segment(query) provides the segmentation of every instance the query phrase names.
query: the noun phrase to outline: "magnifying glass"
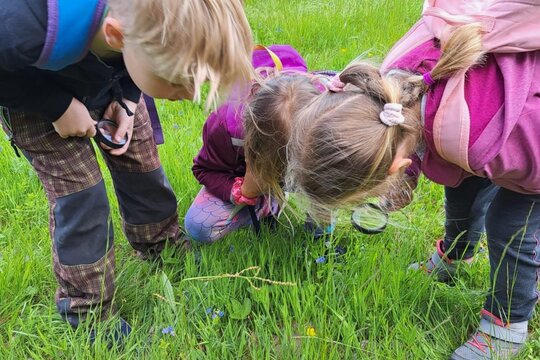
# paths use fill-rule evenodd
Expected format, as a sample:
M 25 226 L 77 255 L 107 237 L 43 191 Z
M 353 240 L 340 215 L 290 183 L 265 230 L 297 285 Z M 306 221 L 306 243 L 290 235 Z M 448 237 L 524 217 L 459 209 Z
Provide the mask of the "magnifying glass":
M 113 149 L 118 149 L 123 147 L 127 142 L 128 138 L 127 134 L 120 142 L 115 142 L 113 139 L 114 134 L 115 134 L 118 127 L 114 121 L 106 119 L 103 119 L 97 122 L 96 129 L 96 133 L 95 137 L 96 141 L 109 147 Z
M 388 215 L 378 204 L 372 203 L 365 203 L 354 209 L 351 216 L 351 222 L 354 228 L 365 234 L 377 234 L 382 232 L 386 228 L 388 221 Z

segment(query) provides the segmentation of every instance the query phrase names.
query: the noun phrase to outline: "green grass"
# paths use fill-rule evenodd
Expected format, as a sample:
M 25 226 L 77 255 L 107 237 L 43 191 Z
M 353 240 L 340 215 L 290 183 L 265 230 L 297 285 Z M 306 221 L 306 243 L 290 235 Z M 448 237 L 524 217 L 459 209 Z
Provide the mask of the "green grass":
M 213 245 L 181 258 L 167 252 L 162 266 L 136 260 L 120 230 L 117 207 L 113 209 L 117 238 L 117 291 L 115 302 L 123 315 L 136 329 L 122 352 L 108 351 L 103 343 L 89 346 L 85 327 L 73 332 L 56 314 L 53 297 L 56 286 L 52 271 L 46 200 L 38 180 L 25 160 L 15 157 L 7 141 L 2 141 L 0 151 L 1 185 L 0 210 L 0 359 L 309 359 L 445 359 L 477 324 L 478 316 L 488 284 L 488 264 L 485 254 L 451 286 L 437 283 L 420 274 L 407 272 L 408 263 L 428 256 L 435 241 L 443 232 L 443 196 L 441 187 L 422 181 L 412 206 L 391 217 L 391 225 L 382 235 L 368 236 L 354 231 L 343 213 L 333 242 L 348 246 L 348 252 L 341 261 L 330 257 L 328 263 L 316 264 L 313 260 L 325 253 L 325 245 L 308 239 L 301 232 L 301 221 L 293 219 L 292 226 L 284 223 L 275 231 L 263 230 L 262 239 L 256 239 L 250 230 L 242 230 Z M 368 0 L 247 0 L 247 12 L 258 43 L 290 43 L 305 56 L 311 69 L 340 69 L 361 53 L 366 58 L 383 58 L 385 51 L 416 21 L 422 1 Z M 163 164 L 178 197 L 180 215 L 185 213 L 199 188 L 190 171 L 191 163 L 201 144 L 200 134 L 205 117 L 202 107 L 188 103 L 158 102 L 167 142 L 160 148 Z M 261 290 L 254 289 L 245 278 L 222 276 L 236 273 L 251 266 L 260 266 L 259 276 L 277 281 L 292 282 L 295 286 L 254 282 Z M 540 337 L 535 332 L 522 358 L 534 359 L 540 357 Z M 224 310 L 224 317 L 213 321 L 206 313 L 207 308 Z M 175 336 L 163 335 L 161 329 L 173 325 Z M 218 278 L 186 280 L 207 276 Z M 245 304 L 244 315 L 238 303 Z

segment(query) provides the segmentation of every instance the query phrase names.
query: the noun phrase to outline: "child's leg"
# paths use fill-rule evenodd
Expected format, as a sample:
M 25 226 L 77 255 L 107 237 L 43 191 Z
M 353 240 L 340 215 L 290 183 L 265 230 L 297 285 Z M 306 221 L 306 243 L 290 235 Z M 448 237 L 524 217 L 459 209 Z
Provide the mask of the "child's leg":
M 250 216 L 247 208 L 240 209 L 232 203 L 224 201 L 208 192 L 205 187 L 202 187 L 185 216 L 185 228 L 190 237 L 200 242 L 207 243 L 212 243 L 239 228 L 251 224 Z
M 109 308 L 114 291 L 114 258 L 112 225 L 109 218 L 109 205 L 103 181 L 90 140 L 81 138 L 61 139 L 49 121 L 37 115 L 11 111 L 8 115 L 15 142 L 19 148 L 25 152 L 37 174 L 46 192 L 50 208 L 50 232 L 52 240 L 52 254 L 54 271 L 59 284 L 56 295 L 56 302 L 58 310 L 71 325 L 76 326 L 79 321 L 79 314 L 83 315 L 92 308 L 100 307 L 105 316 Z
M 486 226 L 489 250 L 490 266 L 490 275 L 492 288 L 486 300 L 478 329 L 465 343 L 455 350 L 451 357 L 456 360 L 485 359 L 509 359 L 518 354 L 523 347 L 528 335 L 528 323 L 538 299 L 537 284 L 540 265 L 540 246 L 539 242 L 540 226 L 540 195 L 528 195 L 520 194 L 501 188 L 493 199 L 486 216 Z
M 472 257 L 475 247 L 484 231 L 485 215 L 488 207 L 498 187 L 492 184 L 489 179 L 475 177 L 471 177 L 464 180 L 460 186 L 456 188 L 445 187 L 445 194 L 446 200 L 445 204 L 446 216 L 444 244 L 445 255 L 450 259 L 464 259 Z
M 446 282 L 457 272 L 458 262 L 453 260 L 470 260 L 474 254 L 474 250 L 484 229 L 486 211 L 492 199 L 498 188 L 487 179 L 476 177 L 466 178 L 458 188 L 445 187 L 445 208 L 446 212 L 445 239 L 437 241 L 436 249 L 427 262 L 419 262 L 411 264 L 408 268 L 416 270 L 421 269 L 437 277 L 438 281 Z
M 540 195 L 525 195 L 516 193 L 506 189 L 500 189 L 494 199 L 488 211 L 486 218 L 486 225 L 490 262 L 490 274 L 493 290 L 489 293 L 485 305 L 485 309 L 506 322 L 514 323 L 529 320 L 538 299 L 537 286 L 537 274 L 540 267 Z
M 131 143 L 126 153 L 120 156 L 112 156 L 104 151 L 104 156 L 111 173 L 121 213 L 123 229 L 127 238 L 134 249 L 138 250 L 144 255 L 157 255 L 163 248 L 167 240 L 176 241 L 181 234 L 178 223 L 177 205 L 176 198 L 161 165 L 153 135 L 152 125 L 144 102 L 141 98 L 134 115 L 134 128 Z

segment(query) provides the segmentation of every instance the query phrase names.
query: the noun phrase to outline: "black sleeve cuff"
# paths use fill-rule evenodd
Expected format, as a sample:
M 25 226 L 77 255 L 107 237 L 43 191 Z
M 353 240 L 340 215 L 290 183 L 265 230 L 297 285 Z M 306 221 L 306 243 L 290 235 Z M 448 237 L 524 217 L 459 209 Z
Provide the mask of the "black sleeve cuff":
M 52 122 L 56 121 L 59 117 L 63 115 L 71 103 L 73 96 L 65 90 L 57 86 L 49 80 L 41 76 L 36 69 L 24 69 L 26 70 L 14 72 L 0 71 L 0 105 L 17 110 L 27 112 L 36 113 L 44 116 Z

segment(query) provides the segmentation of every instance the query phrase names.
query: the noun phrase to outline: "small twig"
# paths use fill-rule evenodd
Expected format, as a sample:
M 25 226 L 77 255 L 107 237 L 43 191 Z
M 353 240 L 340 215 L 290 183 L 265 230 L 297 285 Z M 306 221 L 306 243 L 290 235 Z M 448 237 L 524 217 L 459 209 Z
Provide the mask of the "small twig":
M 152 294 L 159 299 L 170 304 L 181 305 L 181 303 L 175 301 L 171 301 L 165 297 L 157 293 Z
M 258 281 L 272 285 L 283 286 L 295 286 L 298 284 L 291 282 L 287 282 L 279 281 L 263 278 L 258 276 L 261 270 L 259 266 L 251 266 L 236 273 L 232 274 L 227 273 L 219 275 L 211 276 L 206 276 L 187 278 L 181 280 L 182 282 L 187 281 L 191 281 L 195 280 L 200 281 L 212 281 L 225 278 L 236 278 L 246 280 L 253 289 L 257 290 L 261 290 L 261 288 L 255 285 L 253 281 Z M 254 274 L 252 276 L 248 276 L 242 275 L 249 271 L 254 271 Z

